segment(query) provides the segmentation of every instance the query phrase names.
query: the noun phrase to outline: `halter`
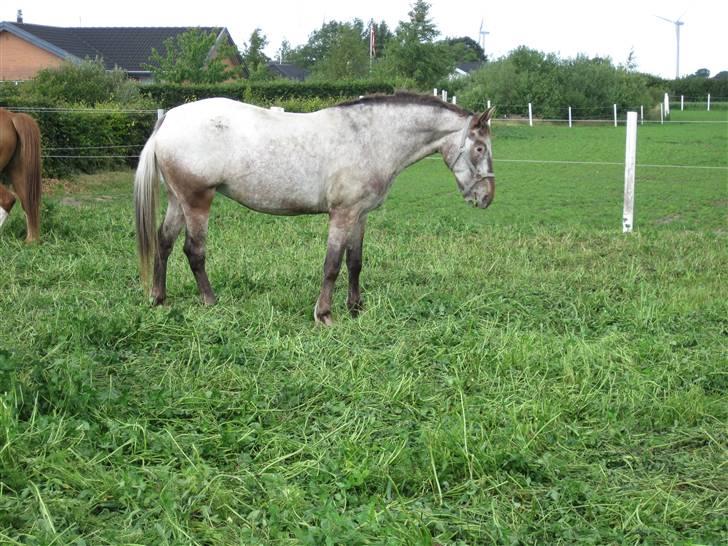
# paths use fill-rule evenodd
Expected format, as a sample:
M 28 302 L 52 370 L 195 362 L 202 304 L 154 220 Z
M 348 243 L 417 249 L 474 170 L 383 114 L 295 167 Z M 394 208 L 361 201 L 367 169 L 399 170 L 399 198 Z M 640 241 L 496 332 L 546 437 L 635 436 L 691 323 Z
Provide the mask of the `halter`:
M 462 132 L 459 147 L 458 154 L 452 164 L 451 168 L 454 167 L 463 155 L 465 151 L 465 147 L 471 124 L 474 115 L 469 116 L 466 124 Z M 464 190 L 466 194 L 470 192 L 477 182 L 484 179 L 495 176 L 493 172 L 487 171 L 483 177 L 477 177 L 477 170 L 473 164 L 469 161 L 465 161 L 470 172 L 473 182 Z
M 453 163 L 452 162 L 453 168 L 465 152 L 465 146 L 470 128 L 470 125 L 474 116 L 469 116 L 465 127 L 462 132 L 460 141 L 458 154 Z M 472 165 L 468 164 L 471 169 L 472 174 Z

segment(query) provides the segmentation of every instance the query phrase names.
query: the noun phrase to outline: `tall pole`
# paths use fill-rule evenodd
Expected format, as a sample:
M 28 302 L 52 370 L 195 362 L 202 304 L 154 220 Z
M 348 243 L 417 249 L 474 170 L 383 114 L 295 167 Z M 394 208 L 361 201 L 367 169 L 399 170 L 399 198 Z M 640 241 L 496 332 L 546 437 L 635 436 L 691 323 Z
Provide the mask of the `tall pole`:
M 623 233 L 627 233 L 632 232 L 634 224 L 634 196 L 636 157 L 637 125 L 637 113 L 632 111 L 627 113 L 627 122 L 625 154 L 625 179 L 624 194 L 623 217 Z

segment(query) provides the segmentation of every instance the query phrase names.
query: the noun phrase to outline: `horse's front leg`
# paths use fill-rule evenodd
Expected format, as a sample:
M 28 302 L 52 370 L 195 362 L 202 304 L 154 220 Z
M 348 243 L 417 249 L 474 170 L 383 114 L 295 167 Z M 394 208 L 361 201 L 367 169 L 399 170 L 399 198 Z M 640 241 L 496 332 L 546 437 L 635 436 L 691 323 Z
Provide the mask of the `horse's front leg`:
M 0 227 L 7 218 L 15 203 L 16 199 L 14 195 L 9 191 L 2 186 L 2 183 L 0 183 Z
M 314 311 L 314 318 L 317 323 L 329 326 L 333 324 L 331 309 L 332 299 L 336 280 L 341 267 L 343 255 L 349 241 L 352 232 L 358 220 L 357 215 L 347 211 L 331 211 L 330 218 L 326 256 L 324 264 L 322 287 Z
M 366 220 L 366 216 L 362 215 L 359 220 L 352 229 L 346 249 L 346 255 L 349 283 L 347 306 L 351 315 L 355 317 L 363 310 L 363 306 L 360 289 L 359 278 L 362 266 L 362 258 L 363 242 Z

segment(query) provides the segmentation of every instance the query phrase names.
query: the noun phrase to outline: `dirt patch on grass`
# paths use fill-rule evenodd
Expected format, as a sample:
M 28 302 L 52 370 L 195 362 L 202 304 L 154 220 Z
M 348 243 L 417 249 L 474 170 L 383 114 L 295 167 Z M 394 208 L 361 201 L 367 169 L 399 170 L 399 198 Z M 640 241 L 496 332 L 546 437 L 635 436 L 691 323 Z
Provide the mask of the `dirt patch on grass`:
M 42 193 L 52 193 L 58 191 L 67 192 L 71 190 L 73 184 L 72 181 L 53 178 L 42 178 Z
M 83 203 L 81 200 L 71 197 L 64 197 L 60 200 L 60 204 L 64 206 L 79 207 L 83 205 Z
M 680 220 L 682 215 L 678 214 L 672 214 L 670 215 L 659 218 L 655 221 L 656 224 L 661 225 L 669 224 Z

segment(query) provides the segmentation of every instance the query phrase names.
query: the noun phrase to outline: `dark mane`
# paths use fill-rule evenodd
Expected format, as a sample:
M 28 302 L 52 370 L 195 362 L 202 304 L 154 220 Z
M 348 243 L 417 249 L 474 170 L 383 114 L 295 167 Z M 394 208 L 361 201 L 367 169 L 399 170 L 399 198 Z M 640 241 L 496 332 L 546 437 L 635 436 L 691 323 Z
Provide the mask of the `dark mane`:
M 361 105 L 420 105 L 449 110 L 465 117 L 473 114 L 472 113 L 454 104 L 449 103 L 442 100 L 438 96 L 413 93 L 409 92 L 397 92 L 393 95 L 381 94 L 368 95 L 361 98 L 337 104 L 334 108 L 340 107 L 345 108 Z

